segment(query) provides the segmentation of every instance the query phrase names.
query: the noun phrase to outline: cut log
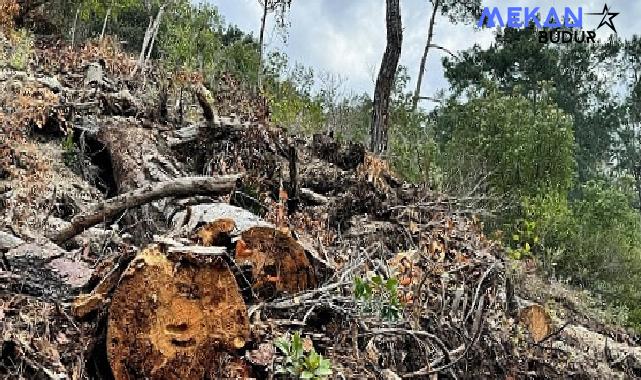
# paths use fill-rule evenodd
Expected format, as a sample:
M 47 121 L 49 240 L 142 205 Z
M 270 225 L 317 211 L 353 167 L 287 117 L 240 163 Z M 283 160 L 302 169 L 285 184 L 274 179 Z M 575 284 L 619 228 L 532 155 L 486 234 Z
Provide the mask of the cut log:
M 236 369 L 225 368 L 221 357 L 243 347 L 250 336 L 247 310 L 233 275 L 223 260 L 218 257 L 192 255 L 186 256 L 176 255 L 170 259 L 154 245 L 142 252 L 131 262 L 114 295 L 110 309 L 107 334 L 107 354 L 115 379 L 147 378 L 152 379 L 190 379 L 217 378 Z
M 134 252 L 127 252 L 118 257 L 113 266 L 99 282 L 97 286 L 88 294 L 79 295 L 74 301 L 71 308 L 73 315 L 79 319 L 83 319 L 92 313 L 102 309 L 106 304 L 118 284 L 122 274 L 126 269 L 134 257 Z
M 50 238 L 57 244 L 61 244 L 87 229 L 101 222 L 110 220 L 122 211 L 168 197 L 192 196 L 197 195 L 219 195 L 228 193 L 233 190 L 239 177 L 235 175 L 216 177 L 186 177 L 148 185 L 144 187 L 102 202 L 92 207 L 91 211 L 75 216 L 68 227 Z
M 118 188 L 116 189 L 118 194 L 133 190 L 155 182 L 161 182 L 186 175 L 186 173 L 177 161 L 173 157 L 169 148 L 156 130 L 144 128 L 137 124 L 133 124 L 125 119 L 114 118 L 115 125 L 101 126 L 97 132 L 95 137 L 109 153 L 112 162 L 114 179 Z
M 189 175 L 182 166 L 173 156 L 163 137 L 159 133 L 158 128 L 146 128 L 131 120 L 119 117 L 114 117 L 109 119 L 94 132 L 86 134 L 93 139 L 98 150 L 108 152 L 108 170 L 115 188 L 110 190 L 114 194 L 121 194 L 148 186 L 147 185 L 171 180 Z M 137 244 L 142 245 L 150 241 L 154 234 L 162 233 L 166 227 L 165 220 L 171 220 L 171 216 L 178 208 L 170 197 L 145 205 L 138 209 L 128 212 L 121 221 L 121 226 L 131 226 L 125 230 L 132 235 Z
M 260 298 L 271 298 L 282 292 L 293 294 L 306 289 L 314 288 L 317 284 L 315 273 L 303 247 L 288 233 L 269 227 L 254 227 L 242 232 L 242 240 L 237 243 L 243 249 L 236 249 L 236 262 L 240 265 L 248 264 L 252 266 L 253 284 L 254 291 Z
M 520 322 L 526 326 L 534 342 L 538 343 L 545 339 L 552 331 L 552 322 L 551 318 L 545 309 L 541 305 L 533 304 L 521 310 L 519 317 Z
M 314 268 L 308 258 L 302 245 L 292 237 L 290 233 L 281 231 L 246 210 L 226 204 L 195 205 L 177 214 L 173 224 L 176 229 L 192 231 L 197 230 L 195 236 L 203 245 L 222 245 L 233 246 L 229 244 L 235 239 L 235 264 L 241 267 L 251 266 L 251 283 L 254 294 L 263 299 L 271 298 L 283 292 L 294 293 L 315 287 L 317 282 Z

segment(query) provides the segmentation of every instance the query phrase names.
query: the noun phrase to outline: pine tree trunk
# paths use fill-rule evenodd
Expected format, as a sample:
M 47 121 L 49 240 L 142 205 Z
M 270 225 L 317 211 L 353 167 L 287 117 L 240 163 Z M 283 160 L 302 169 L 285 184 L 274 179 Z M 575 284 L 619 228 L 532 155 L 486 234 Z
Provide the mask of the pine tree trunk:
M 386 13 L 387 37 L 387 46 L 382 61 L 378 77 L 376 83 L 373 106 L 373 114 L 370 134 L 371 141 L 370 148 L 374 154 L 380 155 L 385 153 L 387 149 L 387 135 L 389 123 L 389 110 L 390 96 L 401 52 L 402 44 L 402 25 L 400 9 L 400 0 L 387 0 Z
M 109 154 L 110 162 L 115 188 L 112 193 L 121 194 L 157 183 L 167 181 L 186 176 L 186 172 L 174 158 L 169 148 L 164 141 L 154 129 L 146 128 L 133 124 L 101 126 L 95 137 Z M 173 207 L 171 200 L 163 199 L 128 211 L 123 220 L 124 224 L 132 227 L 130 231 L 140 242 L 149 241 L 154 234 L 161 232 L 164 226 L 162 222 L 172 211 Z

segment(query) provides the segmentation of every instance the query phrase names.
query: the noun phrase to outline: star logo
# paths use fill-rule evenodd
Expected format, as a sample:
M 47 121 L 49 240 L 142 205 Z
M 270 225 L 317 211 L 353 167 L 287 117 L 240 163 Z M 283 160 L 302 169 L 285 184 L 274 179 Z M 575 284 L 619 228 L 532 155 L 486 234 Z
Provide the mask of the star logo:
M 610 12 L 610 10 L 606 3 L 601 13 L 586 13 L 589 15 L 599 15 L 603 16 L 603 17 L 597 28 L 598 29 L 605 25 L 606 25 L 612 29 L 615 33 L 617 33 L 616 29 L 613 23 L 613 18 L 620 14 L 617 12 Z

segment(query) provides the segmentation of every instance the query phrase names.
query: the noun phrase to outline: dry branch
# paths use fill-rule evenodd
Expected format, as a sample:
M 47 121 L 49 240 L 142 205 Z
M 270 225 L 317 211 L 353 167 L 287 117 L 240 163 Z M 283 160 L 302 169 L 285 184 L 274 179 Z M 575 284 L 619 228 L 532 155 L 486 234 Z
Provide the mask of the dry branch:
M 233 190 L 239 177 L 237 174 L 217 177 L 184 177 L 149 185 L 101 202 L 96 205 L 88 212 L 74 217 L 68 227 L 51 237 L 52 242 L 60 244 L 74 237 L 89 228 L 114 217 L 122 211 L 168 197 L 175 197 L 199 195 L 218 195 L 225 194 Z

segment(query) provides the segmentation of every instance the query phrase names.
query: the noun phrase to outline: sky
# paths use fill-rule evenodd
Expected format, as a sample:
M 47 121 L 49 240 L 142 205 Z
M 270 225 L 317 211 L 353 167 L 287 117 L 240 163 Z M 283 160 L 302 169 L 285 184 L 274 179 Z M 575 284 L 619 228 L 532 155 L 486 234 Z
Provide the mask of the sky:
M 275 30 L 273 18 L 269 19 L 266 30 L 267 49 L 277 49 L 286 52 L 292 62 L 298 62 L 311 67 L 317 71 L 338 74 L 346 79 L 345 88 L 356 93 L 373 93 L 376 75 L 385 47 L 385 0 L 293 0 L 289 18 L 291 24 L 286 44 Z M 403 27 L 403 44 L 400 64 L 406 66 L 411 77 L 416 78 L 421 57 L 427 37 L 428 24 L 432 9 L 429 0 L 401 0 L 401 7 Z M 433 42 L 455 52 L 469 48 L 476 44 L 486 47 L 494 40 L 494 32 L 488 29 L 478 30 L 473 22 L 453 24 L 444 16 L 439 15 L 436 19 Z M 258 0 L 206 0 L 211 4 L 217 6 L 227 23 L 238 25 L 243 30 L 258 35 L 262 13 Z M 498 6 L 504 11 L 509 6 L 538 6 L 546 9 L 550 6 L 559 7 L 583 7 L 585 25 L 591 29 L 598 25 L 601 17 L 584 15 L 588 12 L 601 12 L 604 5 L 603 1 L 585 0 L 521 0 L 482 0 L 483 6 Z M 611 12 L 621 12 L 613 20 L 620 37 L 629 37 L 636 33 L 641 34 L 638 20 L 641 16 L 641 0 L 606 0 Z M 448 87 L 441 64 L 442 52 L 431 48 L 429 53 L 425 79 L 422 88 L 422 95 L 427 96 L 435 95 L 437 91 Z M 606 27 L 599 29 L 599 36 L 608 34 L 601 33 Z

